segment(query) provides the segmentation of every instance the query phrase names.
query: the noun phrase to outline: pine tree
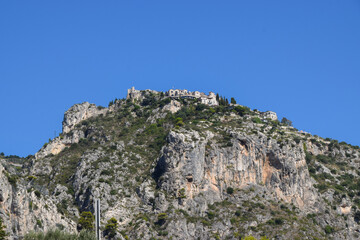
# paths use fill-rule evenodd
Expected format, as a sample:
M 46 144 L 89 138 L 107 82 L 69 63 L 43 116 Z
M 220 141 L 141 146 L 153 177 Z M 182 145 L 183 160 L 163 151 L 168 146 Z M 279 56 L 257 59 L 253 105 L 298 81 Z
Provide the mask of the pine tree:
M 224 97 L 220 96 L 219 105 L 225 105 L 225 101 Z
M 94 216 L 91 212 L 87 211 L 86 211 L 81 213 L 80 218 L 78 222 L 78 226 L 79 230 L 90 230 L 90 231 L 94 230 L 94 224 L 95 218 Z
M 231 100 L 231 104 L 236 104 L 236 101 L 232 96 Z
M 117 220 L 115 218 L 111 218 L 111 219 L 107 221 L 107 223 L 105 227 L 105 235 L 108 236 L 109 239 L 111 239 L 116 235 L 118 226 Z
M 283 117 L 281 121 L 281 123 L 287 126 L 292 126 L 292 121 L 284 117 Z

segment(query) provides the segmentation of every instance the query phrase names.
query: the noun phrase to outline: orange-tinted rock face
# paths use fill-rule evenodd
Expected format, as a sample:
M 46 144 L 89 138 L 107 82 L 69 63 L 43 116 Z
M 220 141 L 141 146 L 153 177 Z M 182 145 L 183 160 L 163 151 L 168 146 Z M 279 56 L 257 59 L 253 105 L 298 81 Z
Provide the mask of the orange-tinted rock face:
M 232 146 L 223 147 L 216 143 L 214 134 L 207 132 L 205 138 L 200 138 L 198 132 L 183 132 L 181 133 L 171 132 L 169 138 L 169 144 L 163 151 L 172 154 L 164 154 L 165 164 L 166 169 L 163 174 L 166 179 L 173 179 L 170 181 L 163 181 L 158 184 L 169 192 L 175 192 L 182 188 L 186 189 L 186 195 L 191 199 L 194 195 L 202 193 L 210 193 L 219 199 L 223 198 L 224 193 L 228 187 L 235 189 L 241 189 L 253 185 L 262 186 L 274 194 L 277 198 L 293 204 L 301 208 L 305 207 L 311 207 L 317 196 L 311 183 L 305 160 L 305 154 L 301 148 L 296 149 L 283 147 L 281 150 L 276 143 L 270 142 L 264 139 L 245 137 L 239 133 L 231 132 L 231 140 Z M 190 139 L 194 136 L 200 139 L 194 146 L 185 140 Z M 186 176 L 192 176 L 191 184 L 186 177 Z M 207 144 L 211 144 L 211 150 L 206 149 Z

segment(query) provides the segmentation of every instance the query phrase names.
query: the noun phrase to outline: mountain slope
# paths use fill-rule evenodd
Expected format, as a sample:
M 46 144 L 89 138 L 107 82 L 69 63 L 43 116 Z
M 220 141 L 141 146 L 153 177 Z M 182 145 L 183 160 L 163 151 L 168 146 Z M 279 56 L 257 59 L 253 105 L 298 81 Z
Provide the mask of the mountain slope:
M 113 216 L 119 223 L 117 238 L 144 239 L 238 239 L 247 235 L 262 236 L 279 239 L 328 239 L 359 239 L 360 199 L 360 186 L 359 169 L 360 153 L 358 147 L 300 132 L 294 128 L 266 118 L 266 115 L 243 106 L 221 102 L 220 106 L 207 106 L 194 99 L 170 98 L 160 92 L 148 90 L 137 92 L 126 99 L 112 101 L 107 109 L 87 103 L 75 105 L 65 113 L 62 134 L 48 143 L 33 157 L 17 160 L 10 157 L 1 159 L 0 172 L 1 183 L 0 199 L 1 207 L 0 214 L 12 238 L 18 238 L 30 230 L 45 230 L 54 227 L 76 232 L 78 216 L 83 211 L 93 211 L 93 199 L 101 198 L 103 226 Z

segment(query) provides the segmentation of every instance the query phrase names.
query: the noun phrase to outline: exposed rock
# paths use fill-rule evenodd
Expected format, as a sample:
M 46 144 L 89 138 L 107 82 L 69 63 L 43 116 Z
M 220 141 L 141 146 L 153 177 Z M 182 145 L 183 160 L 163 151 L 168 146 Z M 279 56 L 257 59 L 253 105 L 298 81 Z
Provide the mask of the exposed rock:
M 14 159 L 4 157 L 0 159 L 0 216 L 4 221 L 11 240 L 20 238 L 30 230 L 43 231 L 57 226 L 71 232 L 76 231 L 76 222 L 82 211 L 94 211 L 93 205 L 94 199 L 100 199 L 102 228 L 112 216 L 119 222 L 117 239 L 238 239 L 251 234 L 258 238 L 264 234 L 273 239 L 306 239 L 327 237 L 337 239 L 359 239 L 358 213 L 360 184 L 359 170 L 360 162 L 359 148 L 332 140 L 326 140 L 261 117 L 263 113 L 236 106 L 207 107 L 192 99 L 170 100 L 161 93 L 150 90 L 140 91 L 133 89 L 128 92 L 128 99 L 113 101 L 109 108 L 99 109 L 93 104 L 86 103 L 74 105 L 64 115 L 63 134 L 44 145 L 34 157 Z
M 29 192 L 24 184 L 18 182 L 15 186 L 9 183 L 5 174 L 6 171 L 0 162 L 0 185 L 2 200 L 0 203 L 0 216 L 6 224 L 8 233 L 12 233 L 9 239 L 17 239 L 16 236 L 22 236 L 26 233 L 33 230 L 41 230 L 45 231 L 57 227 L 64 228 L 71 232 L 76 232 L 76 223 L 67 218 L 63 218 L 61 214 L 58 212 L 53 200 L 44 195 L 40 195 L 39 191 L 37 197 L 33 190 Z
M 80 130 L 76 130 L 71 132 L 71 134 L 65 134 L 55 138 L 48 143 L 43 146 L 35 155 L 36 160 L 37 159 L 42 158 L 50 154 L 55 155 L 59 153 L 68 146 L 72 145 L 70 144 L 78 143 L 81 139 L 85 137 L 85 133 Z
M 165 105 L 163 108 L 163 110 L 168 111 L 172 112 L 170 113 L 175 113 L 181 109 L 181 105 L 180 102 L 173 100 L 171 100 L 169 104 Z
M 87 102 L 83 102 L 85 103 L 77 104 L 73 105 L 70 109 L 65 112 L 64 117 L 63 124 L 62 122 L 63 128 L 63 133 L 67 133 L 71 131 L 74 127 L 75 125 L 84 120 L 88 119 L 88 118 L 97 116 L 101 114 L 105 114 L 108 110 L 107 108 L 99 107 L 98 108 L 95 104 L 91 104 Z

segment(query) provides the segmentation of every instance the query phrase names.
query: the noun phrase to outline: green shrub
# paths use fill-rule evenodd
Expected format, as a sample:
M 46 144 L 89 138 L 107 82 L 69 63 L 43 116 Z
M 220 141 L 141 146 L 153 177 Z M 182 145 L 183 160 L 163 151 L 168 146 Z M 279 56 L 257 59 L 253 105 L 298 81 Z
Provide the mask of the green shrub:
M 40 228 L 42 228 L 43 227 L 42 223 L 43 222 L 39 219 L 36 220 L 36 225 Z
M 327 164 L 336 162 L 335 161 L 335 159 L 331 157 L 324 155 L 319 154 L 319 155 L 316 156 L 316 159 L 321 162 Z
M 210 211 L 207 213 L 207 215 L 210 220 L 214 219 L 216 215 L 215 214 L 214 212 Z
M 274 221 L 276 225 L 282 225 L 284 222 L 285 221 L 281 218 L 275 218 Z
M 326 225 L 324 229 L 324 230 L 326 234 L 330 234 L 334 232 L 334 228 L 329 225 Z
M 287 126 L 292 126 L 292 121 L 291 121 L 288 119 L 284 117 L 283 117 L 281 121 L 281 123 Z
M 232 187 L 228 187 L 226 190 L 227 193 L 229 194 L 233 194 L 234 193 L 234 189 Z
M 95 219 L 94 215 L 90 212 L 89 211 L 85 211 L 81 213 L 78 223 L 78 229 L 83 230 L 81 229 L 88 230 L 92 231 L 94 228 L 94 223 Z
M 168 217 L 169 216 L 165 213 L 159 213 L 157 217 L 157 221 L 156 224 L 161 225 L 163 225 L 167 219 Z
M 258 123 L 262 123 L 261 119 L 258 117 L 254 117 L 253 119 L 252 117 L 252 122 L 260 124 Z
M 258 240 L 256 238 L 250 235 L 251 236 L 247 236 L 244 238 L 241 239 L 243 240 Z
M 185 189 L 183 188 L 182 187 L 179 191 L 179 198 L 186 198 Z
M 233 109 L 241 116 L 243 116 L 251 113 L 251 112 L 250 108 L 241 106 L 237 106 Z
M 40 191 L 36 190 L 35 189 L 34 193 L 38 199 L 39 197 L 40 199 L 41 195 Z
M 181 126 L 185 125 L 184 124 L 183 119 L 180 117 L 179 117 L 175 119 L 175 125 L 180 127 Z
M 38 178 L 34 176 L 28 176 L 27 178 L 29 181 L 36 180 Z
M 74 234 L 62 231 L 58 229 L 55 230 L 50 230 L 44 233 L 45 232 L 31 232 L 27 233 L 24 237 L 24 240 L 96 240 L 95 234 L 87 231 L 82 231 L 78 234 Z
M 6 176 L 10 184 L 14 186 L 15 187 L 17 187 L 17 178 L 18 178 L 17 176 L 13 176 L 9 174 L 9 173 L 5 171 L 4 173 Z
M 111 239 L 112 238 L 116 235 L 118 226 L 118 223 L 116 219 L 114 218 L 112 218 L 108 220 L 106 225 L 105 226 L 105 230 L 104 232 L 107 237 Z

